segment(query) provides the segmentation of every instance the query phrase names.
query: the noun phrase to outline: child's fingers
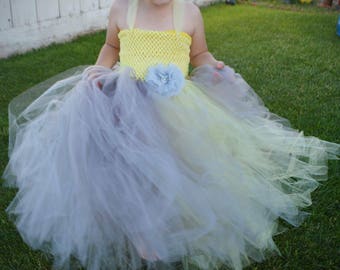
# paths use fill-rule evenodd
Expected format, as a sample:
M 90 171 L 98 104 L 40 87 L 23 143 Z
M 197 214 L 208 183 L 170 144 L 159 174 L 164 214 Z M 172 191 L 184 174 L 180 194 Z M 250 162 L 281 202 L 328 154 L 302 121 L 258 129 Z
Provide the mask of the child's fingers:
M 97 85 L 101 90 L 103 86 L 103 85 L 98 79 L 97 84 Z
M 96 86 L 100 89 L 102 89 L 103 85 L 103 83 L 98 79 L 97 79 L 100 75 L 100 74 L 96 72 L 93 72 L 89 74 L 88 79 L 88 80 L 93 81 L 95 82 Z
M 216 66 L 217 69 L 223 69 L 225 65 L 223 61 L 217 61 Z
M 99 74 L 95 72 L 91 72 L 93 73 L 90 73 L 88 77 L 90 79 L 88 80 L 93 80 L 97 78 L 99 75 Z

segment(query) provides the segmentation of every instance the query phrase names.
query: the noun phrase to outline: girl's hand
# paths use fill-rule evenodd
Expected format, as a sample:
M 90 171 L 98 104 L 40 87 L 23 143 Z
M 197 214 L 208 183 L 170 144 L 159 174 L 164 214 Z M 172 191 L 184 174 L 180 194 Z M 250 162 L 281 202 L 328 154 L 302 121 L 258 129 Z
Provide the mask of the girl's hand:
M 103 84 L 99 81 L 97 81 L 97 85 L 100 90 L 102 90 Z
M 91 84 L 100 89 L 101 91 L 103 87 L 103 85 L 104 75 L 111 71 L 112 70 L 108 68 L 100 65 L 92 65 L 88 67 L 87 67 L 85 71 L 84 70 L 83 78 L 91 82 Z
M 219 69 L 223 69 L 225 65 L 223 61 L 217 61 L 215 65 L 216 68 Z
M 88 78 L 90 81 L 94 81 L 96 82 L 96 86 L 101 90 L 103 85 L 100 80 L 96 80 L 98 76 L 99 78 L 100 74 L 101 73 L 94 71 L 90 72 L 89 73 Z

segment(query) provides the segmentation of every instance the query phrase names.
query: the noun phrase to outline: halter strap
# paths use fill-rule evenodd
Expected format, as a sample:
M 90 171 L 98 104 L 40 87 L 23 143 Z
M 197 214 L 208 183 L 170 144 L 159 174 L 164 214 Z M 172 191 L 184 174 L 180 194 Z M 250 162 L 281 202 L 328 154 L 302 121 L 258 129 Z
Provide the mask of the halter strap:
M 138 0 L 129 0 L 128 10 L 127 15 L 127 22 L 129 29 L 132 29 L 134 26 L 136 18 L 138 6 Z
M 182 30 L 184 13 L 184 4 L 183 6 L 184 1 L 182 0 L 174 0 L 173 7 L 173 24 L 176 31 L 179 32 Z M 127 15 L 127 22 L 129 29 L 135 28 L 134 27 L 134 26 L 137 14 L 139 0 L 129 0 L 129 3 Z

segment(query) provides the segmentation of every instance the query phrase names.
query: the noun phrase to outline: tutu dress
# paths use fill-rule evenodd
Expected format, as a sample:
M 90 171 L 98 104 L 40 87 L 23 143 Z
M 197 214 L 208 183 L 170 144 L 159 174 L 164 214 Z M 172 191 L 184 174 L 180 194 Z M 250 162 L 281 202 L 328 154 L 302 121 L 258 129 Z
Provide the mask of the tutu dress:
M 271 254 L 281 254 L 273 240 L 273 236 L 283 231 L 278 222 L 280 218 L 295 226 L 299 226 L 308 214 L 300 209 L 311 204 L 310 193 L 318 187 L 318 181 L 327 180 L 327 159 L 338 159 L 340 148 L 338 144 L 306 136 L 289 126 L 289 121 L 270 112 L 243 78 L 230 67 L 219 70 L 207 65 L 201 66 L 188 73 L 191 37 L 176 26 L 175 30 L 159 31 L 134 28 L 134 9 L 129 8 L 129 28 L 120 31 L 120 62 L 111 69 L 95 65 L 76 67 L 37 85 L 13 99 L 9 105 L 9 161 L 3 176 L 6 185 L 18 187 L 18 192 L 6 210 L 23 239 L 32 249 L 39 249 L 54 256 L 54 269 L 74 269 L 75 261 L 88 269 L 138 269 L 142 266 L 158 269 L 175 269 L 175 263 L 181 261 L 184 269 L 213 269 L 223 263 L 233 269 L 241 269 L 253 261 L 261 261 Z M 143 260 L 139 254 L 140 250 L 157 254 L 158 260 Z

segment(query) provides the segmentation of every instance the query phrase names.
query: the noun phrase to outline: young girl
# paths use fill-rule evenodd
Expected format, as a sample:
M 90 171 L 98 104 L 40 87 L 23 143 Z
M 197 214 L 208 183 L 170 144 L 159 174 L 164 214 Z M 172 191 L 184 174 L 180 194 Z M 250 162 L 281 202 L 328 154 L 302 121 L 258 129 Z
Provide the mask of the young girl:
M 261 261 L 271 254 L 281 254 L 273 241 L 273 236 L 284 230 L 278 224 L 279 217 L 297 227 L 308 214 L 300 209 L 311 204 L 310 194 L 327 175 L 327 159 L 337 159 L 340 148 L 337 144 L 306 136 L 290 127 L 288 121 L 270 112 L 240 75 L 213 57 L 207 50 L 201 14 L 196 6 L 188 1 L 172 0 L 116 0 L 111 7 L 106 40 L 99 55 L 96 65 L 79 68 L 82 72 L 68 76 L 75 68 L 34 87 L 12 100 L 9 106 L 10 134 L 9 152 L 10 160 L 3 175 L 7 184 L 18 187 L 18 193 L 6 210 L 26 243 L 34 249 L 39 249 L 54 255 L 54 268 L 74 268 L 72 257 L 88 269 L 138 269 L 144 264 L 149 269 L 175 269 L 175 262 L 181 261 L 184 269 L 214 269 L 223 263 L 233 269 L 240 269 L 254 261 Z M 189 77 L 188 72 L 189 62 L 195 68 Z

